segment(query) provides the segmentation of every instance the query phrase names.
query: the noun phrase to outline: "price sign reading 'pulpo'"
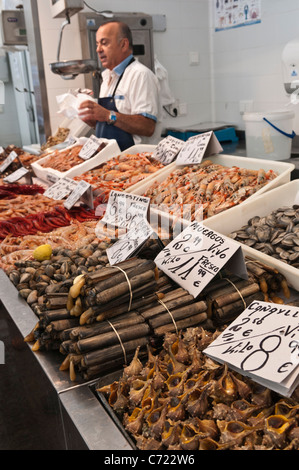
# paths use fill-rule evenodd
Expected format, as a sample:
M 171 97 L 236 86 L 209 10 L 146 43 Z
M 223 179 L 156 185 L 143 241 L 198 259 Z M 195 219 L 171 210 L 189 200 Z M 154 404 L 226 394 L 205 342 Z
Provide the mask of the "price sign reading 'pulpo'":
M 182 287 L 195 297 L 199 295 L 204 288 L 217 274 L 226 265 L 230 270 L 244 279 L 248 278 L 247 272 L 241 248 L 236 242 L 212 230 L 197 222 L 194 222 L 189 226 L 176 238 L 156 257 L 155 261 L 158 267 Z
M 203 351 L 207 355 L 218 362 L 227 364 L 234 370 L 241 374 L 249 377 L 258 383 L 288 397 L 292 394 L 299 383 L 299 311 L 298 307 L 258 301 L 253 301 L 238 318 L 227 327 L 222 334 Z

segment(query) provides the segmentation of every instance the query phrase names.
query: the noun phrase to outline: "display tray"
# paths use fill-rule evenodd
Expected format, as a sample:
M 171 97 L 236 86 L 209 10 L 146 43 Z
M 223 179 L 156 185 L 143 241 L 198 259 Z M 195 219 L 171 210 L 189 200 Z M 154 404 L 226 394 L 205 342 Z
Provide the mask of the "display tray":
M 228 155 L 215 155 L 207 158 L 214 163 L 230 167 L 236 166 L 248 169 L 258 170 L 263 168 L 266 172 L 270 170 L 275 171 L 278 175 L 277 177 L 255 193 L 242 202 L 242 205 L 246 204 L 250 201 L 263 194 L 290 181 L 292 172 L 295 167 L 292 163 L 279 162 Z M 130 188 L 129 192 L 137 195 L 144 196 L 147 190 L 156 182 L 160 183 L 167 179 L 170 174 L 177 168 L 182 168 L 185 166 L 179 166 L 174 162 L 173 162 L 147 179 Z M 169 215 L 169 221 L 173 227 L 175 225 L 185 227 L 189 222 L 176 216 Z M 152 209 L 152 214 L 166 214 L 162 210 L 154 205 Z M 225 214 L 233 209 L 230 208 L 225 210 Z M 216 216 L 212 216 L 208 220 L 212 219 Z
M 295 169 L 295 164 L 258 159 L 228 155 L 221 155 L 209 156 L 207 159 L 218 164 L 230 167 L 237 166 L 243 168 L 257 170 L 262 168 L 266 171 L 273 170 L 279 175 L 254 194 L 247 199 L 250 200 L 270 190 L 290 181 L 291 177 L 291 172 Z M 130 188 L 130 192 L 134 191 L 138 191 L 138 195 L 143 195 L 151 186 L 155 182 L 162 182 L 177 168 L 182 168 L 185 166 L 177 165 L 173 162 L 152 176 L 154 177 L 140 183 L 134 187 Z
M 290 206 L 295 204 L 299 204 L 299 180 L 295 180 L 265 193 L 261 196 L 255 198 L 245 204 L 232 208 L 225 212 L 204 221 L 203 224 L 209 228 L 227 236 L 234 231 L 241 229 L 242 226 L 247 224 L 248 220 L 255 216 L 264 216 L 268 215 L 273 211 L 284 206 Z M 290 286 L 299 292 L 299 270 L 286 263 L 261 252 L 255 249 L 240 243 L 244 255 L 256 259 L 277 269 L 285 276 Z
M 146 153 L 152 154 L 157 147 L 154 145 L 139 144 L 131 147 L 111 157 L 114 158 L 118 156 L 127 155 L 136 155 Z M 150 182 L 154 179 L 156 174 L 162 170 L 158 170 L 154 173 L 151 173 L 141 181 L 127 188 L 124 192 L 133 193 L 138 190 L 138 188 L 144 184 L 148 184 Z M 99 188 L 94 191 L 94 195 L 96 196 L 102 192 Z M 95 169 L 101 166 L 101 164 L 108 162 L 110 158 L 104 162 L 100 162 L 102 163 L 93 168 Z
M 120 419 L 110 406 L 104 394 L 98 391 L 97 389 L 106 385 L 110 385 L 115 381 L 119 380 L 123 373 L 123 371 L 119 370 L 99 379 L 96 383 L 89 386 L 90 389 L 104 409 L 119 430 L 130 445 L 132 449 L 137 450 L 136 444 L 130 435 L 125 429 Z
M 51 153 L 31 165 L 36 177 L 44 181 L 49 182 L 48 177 L 52 175 L 55 177 L 62 178 L 66 177 L 70 178 L 81 175 L 86 172 L 94 168 L 107 161 L 113 157 L 117 156 L 120 152 L 120 150 L 116 140 L 100 139 L 100 143 L 106 143 L 106 146 L 98 153 L 93 157 L 87 160 L 82 159 L 82 163 L 78 164 L 67 171 L 63 172 L 50 168 L 41 167 L 41 163 L 45 162 L 49 159 L 51 159 Z M 66 147 L 70 150 L 77 145 L 83 145 L 89 140 L 85 137 L 80 137 L 76 142 L 76 143 L 68 147 Z M 61 152 L 65 151 L 67 149 L 63 149 Z
M 151 153 L 153 154 L 156 148 L 156 145 L 138 144 L 140 145 L 135 145 L 127 149 L 121 153 L 122 155 L 129 154 L 136 155 L 142 153 Z M 139 190 L 138 189 L 140 186 L 141 188 L 143 184 L 147 184 L 146 185 L 154 179 L 158 172 L 165 170 L 163 169 L 159 170 L 155 173 L 151 174 L 143 180 L 128 188 L 127 188 L 126 192 L 132 193 Z

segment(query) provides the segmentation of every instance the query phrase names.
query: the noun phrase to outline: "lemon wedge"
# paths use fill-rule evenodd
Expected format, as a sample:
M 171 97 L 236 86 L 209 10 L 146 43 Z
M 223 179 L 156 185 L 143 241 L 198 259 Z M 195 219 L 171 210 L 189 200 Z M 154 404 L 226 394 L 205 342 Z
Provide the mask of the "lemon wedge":
M 51 245 L 47 244 L 45 244 L 38 247 L 34 250 L 33 255 L 34 259 L 39 260 L 37 261 L 42 261 L 51 259 L 52 253 L 52 249 Z

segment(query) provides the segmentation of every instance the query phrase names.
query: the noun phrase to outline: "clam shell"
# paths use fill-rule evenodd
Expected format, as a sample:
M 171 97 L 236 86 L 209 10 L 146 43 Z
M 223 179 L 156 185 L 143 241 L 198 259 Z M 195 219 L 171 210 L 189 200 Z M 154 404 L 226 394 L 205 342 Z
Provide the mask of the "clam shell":
M 261 242 L 265 242 L 269 240 L 271 235 L 271 230 L 269 227 L 265 226 L 263 227 L 257 227 L 256 231 L 256 235 L 259 241 Z
M 19 284 L 20 280 L 20 273 L 17 271 L 12 271 L 9 275 L 9 277 L 12 283 L 16 286 Z
M 70 267 L 68 262 L 66 261 L 64 261 L 61 266 L 60 271 L 61 274 L 65 274 L 69 273 Z
M 28 297 L 31 293 L 32 292 L 31 289 L 22 289 L 19 291 L 19 295 L 26 300 L 27 300 Z
M 25 273 L 21 275 L 20 280 L 20 284 L 27 283 L 32 279 L 32 274 L 27 272 L 25 272 Z
M 50 278 L 52 278 L 55 273 L 56 272 L 54 266 L 50 264 L 51 265 L 47 265 L 44 272 L 46 276 L 47 275 Z
M 37 290 L 32 290 L 28 296 L 27 299 L 27 303 L 30 305 L 37 302 L 38 298 L 38 294 Z

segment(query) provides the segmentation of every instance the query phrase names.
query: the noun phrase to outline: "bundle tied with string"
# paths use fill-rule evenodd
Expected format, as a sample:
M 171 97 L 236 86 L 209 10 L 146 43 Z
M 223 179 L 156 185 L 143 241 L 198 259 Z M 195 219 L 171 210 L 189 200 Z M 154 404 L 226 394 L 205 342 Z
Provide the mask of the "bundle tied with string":
M 32 332 L 31 338 L 38 334 L 41 339 L 39 343 L 40 348 L 58 349 L 65 357 L 59 369 L 69 371 L 71 380 L 75 381 L 78 374 L 86 380 L 117 370 L 130 363 L 137 349 L 140 359 L 147 356 L 147 347 L 159 348 L 162 339 L 167 332 L 179 335 L 182 330 L 199 325 L 213 331 L 219 326 L 228 324 L 238 316 L 252 301 L 265 300 L 277 289 L 275 302 L 279 291 L 283 287 L 287 298 L 289 294 L 285 278 L 274 269 L 251 260 L 246 259 L 249 280 L 243 280 L 228 272 L 222 271 L 202 292 L 196 299 L 187 291 L 173 282 L 170 278 L 158 269 L 153 261 L 135 258 L 115 266 L 106 266 L 75 279 L 68 293 L 58 297 L 54 294 L 46 295 L 43 312 L 39 320 L 39 331 Z
M 206 301 L 208 305 L 208 316 L 213 327 L 221 326 L 229 323 L 236 319 L 253 301 L 268 301 L 281 304 L 286 303 L 286 300 L 290 298 L 290 291 L 285 277 L 274 268 L 258 261 L 246 257 L 245 261 L 249 278 L 247 280 L 243 280 L 230 273 L 226 275 L 222 274 L 203 290 L 201 295 Z
M 80 324 L 67 332 L 61 338 L 60 352 L 66 356 L 61 366 L 62 371 L 69 369 L 71 379 L 75 380 L 77 370 L 86 379 L 128 364 L 138 346 L 140 357 L 145 354 L 149 344 L 154 345 L 156 341 L 169 331 L 178 334 L 181 329 L 204 322 L 207 317 L 206 313 L 207 305 L 204 301 L 196 302 L 193 296 L 183 289 L 174 284 L 168 277 L 158 270 L 154 262 L 140 259 L 132 259 L 116 266 L 108 266 L 85 278 L 84 284 L 76 291 L 77 299 L 73 298 L 74 290 L 70 292 L 70 304 L 80 298 L 81 304 L 89 307 L 80 315 Z
M 80 295 L 84 311 L 80 315 L 80 325 L 88 324 L 105 319 L 110 318 L 120 313 L 130 312 L 133 307 L 133 302 L 148 294 L 153 294 L 158 290 L 159 272 L 155 264 L 152 260 L 145 260 L 134 258 L 114 266 L 107 266 L 86 277 L 84 284 L 80 288 L 79 297 Z M 75 299 L 72 292 L 70 290 L 70 305 Z M 77 296 L 78 290 L 75 294 Z

